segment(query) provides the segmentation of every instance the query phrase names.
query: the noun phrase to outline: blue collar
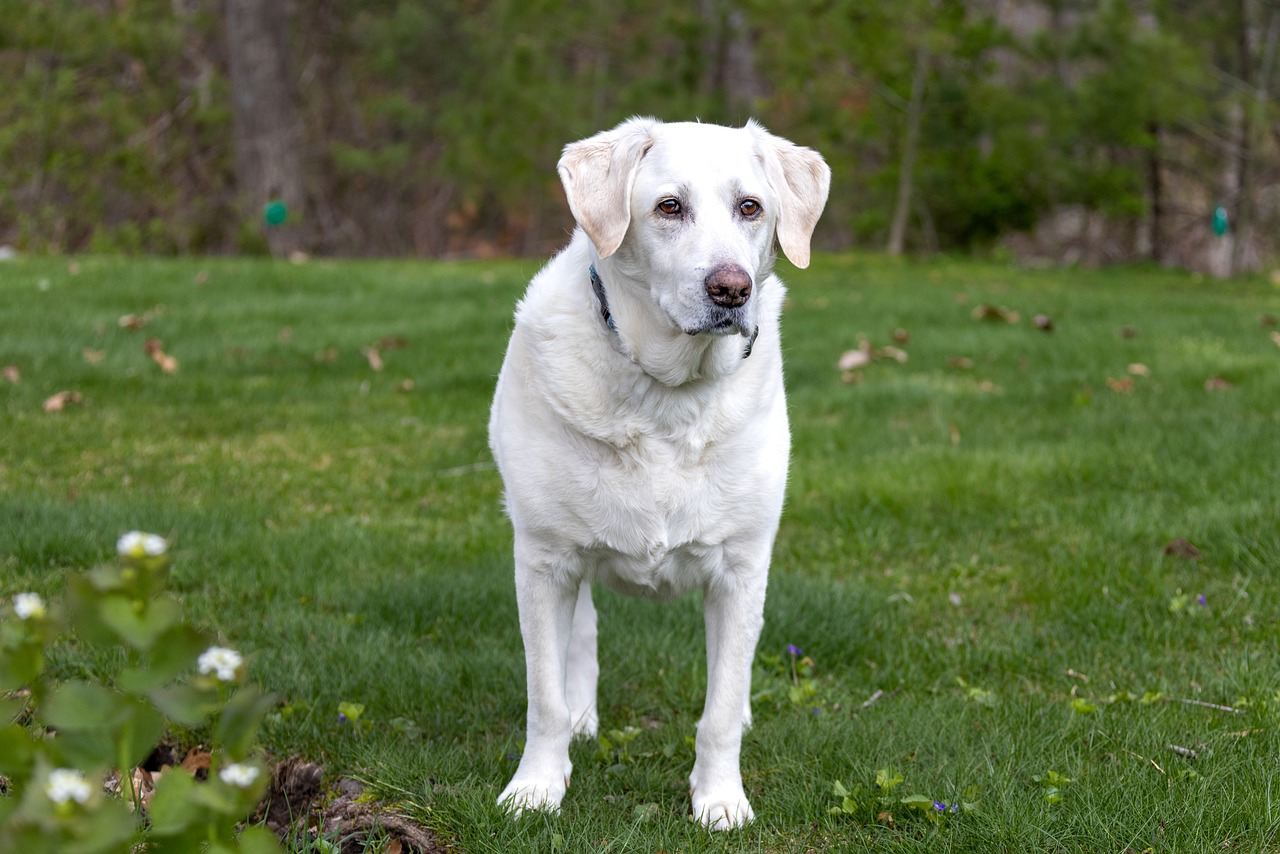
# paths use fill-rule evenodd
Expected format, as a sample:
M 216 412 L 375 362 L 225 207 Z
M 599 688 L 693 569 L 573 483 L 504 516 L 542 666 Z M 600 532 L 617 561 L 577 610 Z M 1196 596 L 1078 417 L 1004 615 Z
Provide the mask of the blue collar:
M 608 329 L 616 335 L 618 332 L 616 324 L 609 309 L 606 293 L 601 279 L 594 265 L 592 263 L 589 268 L 591 284 L 599 305 L 601 316 Z M 749 338 L 745 346 L 742 357 L 744 360 L 750 356 L 759 332 L 758 325 Z

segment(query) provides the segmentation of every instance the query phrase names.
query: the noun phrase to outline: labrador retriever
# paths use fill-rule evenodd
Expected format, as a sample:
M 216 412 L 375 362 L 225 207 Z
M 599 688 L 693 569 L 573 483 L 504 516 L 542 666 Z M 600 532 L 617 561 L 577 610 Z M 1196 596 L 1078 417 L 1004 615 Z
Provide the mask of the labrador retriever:
M 527 725 L 524 755 L 498 802 L 517 816 L 526 809 L 557 810 L 570 780 L 570 738 L 597 734 L 597 630 L 590 584 L 599 582 L 623 593 L 669 599 L 697 589 L 703 592 L 708 682 L 690 782 L 693 814 L 709 829 L 737 828 L 753 819 L 740 774 L 740 739 L 751 722 L 749 678 L 763 617 L 768 566 L 783 504 L 790 442 L 779 335 L 784 286 L 774 274 L 775 241 L 797 268 L 809 265 L 811 235 L 827 199 L 831 171 L 818 153 L 773 135 L 753 121 L 740 128 L 636 118 L 565 148 L 557 168 L 578 226 L 568 246 L 534 277 L 521 301 L 493 400 L 489 436 L 514 530 L 515 583 L 527 671 Z

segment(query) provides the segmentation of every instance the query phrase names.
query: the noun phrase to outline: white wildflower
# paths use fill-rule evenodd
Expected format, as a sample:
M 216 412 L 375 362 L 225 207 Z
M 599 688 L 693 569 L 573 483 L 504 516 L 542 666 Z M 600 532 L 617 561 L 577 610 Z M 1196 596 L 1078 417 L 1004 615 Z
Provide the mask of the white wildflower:
M 243 664 L 243 658 L 237 651 L 226 648 L 213 646 L 200 655 L 197 661 L 198 672 L 203 676 L 214 672 L 218 680 L 226 682 L 235 681 L 237 673 Z
M 256 766 L 238 763 L 234 763 L 223 768 L 219 772 L 219 778 L 229 785 L 239 788 L 247 788 L 252 785 L 261 772 Z
M 166 540 L 158 535 L 146 533 L 139 531 L 130 531 L 120 537 L 117 543 L 117 550 L 120 557 L 130 558 L 155 557 L 163 555 L 167 552 L 168 544 Z
M 19 619 L 25 620 L 34 618 L 38 619 L 44 617 L 46 613 L 46 606 L 43 600 L 37 593 L 19 593 L 13 597 L 13 608 Z
M 55 769 L 50 772 L 46 780 L 45 791 L 49 799 L 56 804 L 61 804 L 73 801 L 82 804 L 86 803 L 92 794 L 92 788 L 86 778 L 81 772 L 71 769 Z

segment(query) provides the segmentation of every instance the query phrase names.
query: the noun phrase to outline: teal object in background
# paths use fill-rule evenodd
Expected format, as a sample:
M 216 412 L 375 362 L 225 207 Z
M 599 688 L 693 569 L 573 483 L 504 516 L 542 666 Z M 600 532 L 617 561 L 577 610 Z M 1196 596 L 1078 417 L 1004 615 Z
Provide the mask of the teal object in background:
M 282 224 L 286 221 L 288 214 L 288 209 L 285 203 L 280 200 L 273 200 L 264 205 L 264 219 L 267 225 L 272 226 L 278 226 Z
M 1225 235 L 1229 228 L 1229 220 L 1227 211 L 1224 206 L 1220 205 L 1214 209 L 1212 220 L 1212 226 L 1213 232 L 1216 236 L 1221 237 Z

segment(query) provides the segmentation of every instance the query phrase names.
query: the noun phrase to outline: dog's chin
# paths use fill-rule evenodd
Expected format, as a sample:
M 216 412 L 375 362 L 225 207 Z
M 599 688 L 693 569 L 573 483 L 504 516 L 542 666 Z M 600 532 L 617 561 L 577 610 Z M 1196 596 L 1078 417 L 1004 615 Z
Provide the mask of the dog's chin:
M 749 324 L 745 312 L 729 311 L 699 319 L 698 323 L 680 325 L 686 335 L 695 336 L 705 335 L 715 337 L 734 335 L 751 336 L 754 326 Z

